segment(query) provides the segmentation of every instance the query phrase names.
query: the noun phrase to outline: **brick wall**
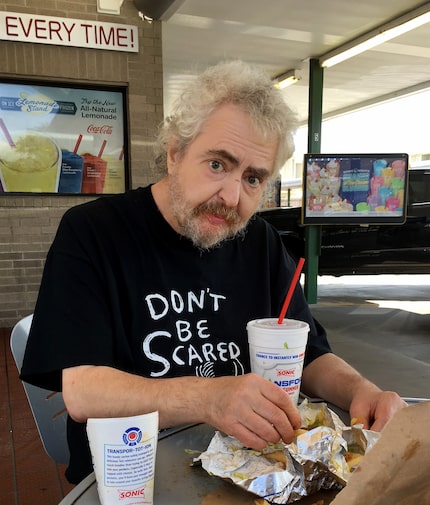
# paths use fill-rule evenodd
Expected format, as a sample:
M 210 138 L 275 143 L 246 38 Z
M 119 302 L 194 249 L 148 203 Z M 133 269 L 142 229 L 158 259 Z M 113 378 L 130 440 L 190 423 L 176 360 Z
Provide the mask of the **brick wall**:
M 70 1 L 50 0 L 11 0 L 7 2 L 0 1 L 0 11 L 15 12 L 134 25 L 139 27 L 139 53 L 131 53 L 0 40 L 0 77 L 25 79 L 32 78 L 50 81 L 81 84 L 90 83 L 127 85 L 128 89 L 129 149 L 132 187 L 138 187 L 154 181 L 157 177 L 152 169 L 152 144 L 163 115 L 161 23 L 156 22 L 149 24 L 140 19 L 132 0 L 124 0 L 120 16 L 97 14 L 96 0 L 74 0 Z M 46 254 L 62 215 L 70 207 L 91 199 L 89 196 L 37 195 L 26 195 L 16 196 L 4 194 L 0 196 L 0 327 L 11 327 L 21 318 L 33 311 Z

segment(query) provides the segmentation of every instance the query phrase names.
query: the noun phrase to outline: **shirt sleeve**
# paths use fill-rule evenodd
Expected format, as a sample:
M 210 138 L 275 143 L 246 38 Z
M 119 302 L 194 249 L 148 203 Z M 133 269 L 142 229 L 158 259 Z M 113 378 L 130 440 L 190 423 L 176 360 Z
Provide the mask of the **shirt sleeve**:
M 61 373 L 64 368 L 84 364 L 93 364 L 106 365 L 111 363 L 113 353 L 110 335 L 111 331 L 108 304 L 105 298 L 106 283 L 97 264 L 94 260 L 97 234 L 87 222 L 84 211 L 75 208 L 67 211 L 60 223 L 58 230 L 47 256 L 21 372 L 21 379 L 37 386 L 61 392 Z M 100 255 L 100 263 L 104 259 Z M 92 255 L 87 251 L 94 251 Z

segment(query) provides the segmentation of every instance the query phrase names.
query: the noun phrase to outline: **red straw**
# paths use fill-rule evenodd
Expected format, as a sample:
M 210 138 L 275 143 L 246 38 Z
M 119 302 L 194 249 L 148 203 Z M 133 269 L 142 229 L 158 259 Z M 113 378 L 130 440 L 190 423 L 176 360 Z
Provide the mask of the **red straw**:
M 4 135 L 11 148 L 15 148 L 16 146 L 5 124 L 2 118 L 0 118 L 0 127 L 3 132 Z
M 101 158 L 107 142 L 105 139 L 102 144 L 99 152 L 98 157 Z
M 73 152 L 75 154 L 76 154 L 79 148 L 81 141 L 83 137 L 83 136 L 84 135 L 80 134 L 77 139 Z
M 304 258 L 300 258 L 297 265 L 294 275 L 287 294 L 278 320 L 278 324 L 282 324 L 284 318 L 286 313 L 293 294 L 295 288 L 300 276 L 305 260 Z
M 124 155 L 124 148 L 123 146 L 120 152 L 119 159 L 120 160 L 122 160 Z

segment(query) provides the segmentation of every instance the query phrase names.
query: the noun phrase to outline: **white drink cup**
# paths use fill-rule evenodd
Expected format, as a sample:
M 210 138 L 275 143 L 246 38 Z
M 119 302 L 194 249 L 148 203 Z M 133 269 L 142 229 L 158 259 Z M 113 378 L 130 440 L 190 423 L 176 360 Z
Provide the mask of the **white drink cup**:
M 87 422 L 87 431 L 101 505 L 153 505 L 156 450 L 158 437 L 158 412 L 151 413 L 136 416 L 117 418 L 90 418 Z
M 309 326 L 306 322 L 284 318 L 280 325 L 277 318 L 265 318 L 249 321 L 247 325 L 251 370 L 277 385 L 290 395 L 296 405 L 298 402 L 305 351 L 309 332 Z

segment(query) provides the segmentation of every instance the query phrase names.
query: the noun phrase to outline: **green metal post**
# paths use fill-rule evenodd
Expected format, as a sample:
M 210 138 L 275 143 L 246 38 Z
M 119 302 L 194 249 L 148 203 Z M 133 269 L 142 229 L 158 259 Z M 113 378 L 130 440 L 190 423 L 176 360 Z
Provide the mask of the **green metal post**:
M 309 93 L 308 141 L 308 153 L 320 153 L 322 114 L 323 78 L 323 71 L 317 59 L 310 59 Z M 312 225 L 305 228 L 305 256 L 306 260 L 304 269 L 305 277 L 304 293 L 308 303 L 315 304 L 317 300 L 318 263 L 320 254 L 321 244 L 321 227 Z

